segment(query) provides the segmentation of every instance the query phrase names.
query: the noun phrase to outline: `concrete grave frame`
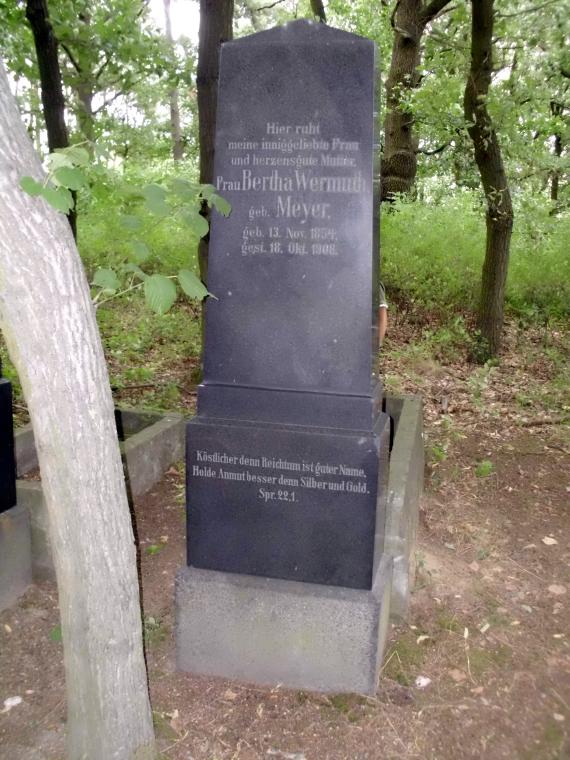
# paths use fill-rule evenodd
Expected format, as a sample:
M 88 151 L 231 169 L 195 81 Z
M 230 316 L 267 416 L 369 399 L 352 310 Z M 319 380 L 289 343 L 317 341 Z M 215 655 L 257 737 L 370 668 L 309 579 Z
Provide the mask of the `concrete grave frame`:
M 177 665 L 181 670 L 267 684 L 329 692 L 350 691 L 367 694 L 375 694 L 381 665 L 380 658 L 390 618 L 400 619 L 406 616 L 413 582 L 415 542 L 424 465 L 421 398 L 417 396 L 387 396 L 383 404 L 393 420 L 393 444 L 390 458 L 387 494 L 387 514 L 384 546 L 376 550 L 383 553 L 376 570 L 371 591 L 259 577 L 186 567 L 178 572 L 176 584 L 176 621 Z
M 13 603 L 31 581 L 53 580 L 55 577 L 48 535 L 48 519 L 42 489 L 41 481 L 21 479 L 23 475 L 38 467 L 38 463 L 31 424 L 15 432 L 15 445 L 17 472 L 17 506 L 0 516 L 0 611 Z M 184 418 L 178 414 L 163 414 L 159 412 L 118 409 L 116 413 L 119 430 L 125 439 L 121 444 L 130 493 L 134 497 L 144 494 L 161 479 L 165 470 L 184 456 Z

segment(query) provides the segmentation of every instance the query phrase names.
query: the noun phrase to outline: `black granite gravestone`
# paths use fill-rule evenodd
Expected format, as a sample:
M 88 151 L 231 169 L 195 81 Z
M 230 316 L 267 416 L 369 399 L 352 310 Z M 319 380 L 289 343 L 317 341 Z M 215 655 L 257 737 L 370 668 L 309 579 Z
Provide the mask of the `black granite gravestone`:
M 14 450 L 12 408 L 12 391 L 10 382 L 2 376 L 2 366 L 0 361 L 0 513 L 14 507 L 16 503 L 16 476 Z
M 222 45 L 213 184 L 233 207 L 228 219 L 214 215 L 211 232 L 208 288 L 217 298 L 207 301 L 204 379 L 198 393 L 198 413 L 187 429 L 188 562 L 189 566 L 357 588 L 371 588 L 375 540 L 381 540 L 384 520 L 383 485 L 387 469 L 388 417 L 379 410 L 380 388 L 372 370 L 376 344 L 378 202 L 375 190 L 375 47 L 369 40 L 308 21 L 300 21 Z

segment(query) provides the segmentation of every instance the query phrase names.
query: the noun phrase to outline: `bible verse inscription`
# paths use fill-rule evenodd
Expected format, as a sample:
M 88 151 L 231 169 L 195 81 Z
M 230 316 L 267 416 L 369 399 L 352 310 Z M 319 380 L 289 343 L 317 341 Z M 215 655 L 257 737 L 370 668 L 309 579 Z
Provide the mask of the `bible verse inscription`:
M 239 169 L 230 176 L 216 176 L 216 188 L 221 193 L 264 193 L 275 199 L 271 202 L 251 204 L 247 210 L 247 222 L 241 230 L 241 256 L 253 256 L 258 254 L 338 257 L 338 233 L 333 221 L 333 208 L 332 197 L 342 198 L 362 194 L 366 189 L 366 180 L 359 168 L 360 142 L 339 137 L 322 138 L 320 122 L 298 125 L 284 124 L 268 121 L 265 126 L 265 134 L 257 139 L 229 140 L 226 145 L 229 165 Z
M 223 451 L 199 449 L 193 452 L 191 465 L 193 477 L 247 483 L 256 487 L 256 498 L 266 503 L 273 501 L 298 502 L 302 491 L 316 490 L 340 493 L 369 494 L 365 470 L 361 468 L 339 463 L 269 457 L 263 456 L 258 457 L 241 454 L 233 454 Z

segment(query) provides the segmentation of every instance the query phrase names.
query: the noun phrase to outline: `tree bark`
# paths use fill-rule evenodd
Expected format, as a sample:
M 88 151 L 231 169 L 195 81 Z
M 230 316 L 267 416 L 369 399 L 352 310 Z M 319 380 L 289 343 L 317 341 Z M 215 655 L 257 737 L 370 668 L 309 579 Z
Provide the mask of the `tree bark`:
M 19 188 L 19 179 L 28 174 L 42 181 L 41 165 L 22 124 L 8 85 L 5 69 L 0 64 L 0 325 L 26 397 L 35 436 L 49 521 L 50 537 L 57 577 L 64 648 L 68 713 L 68 757 L 72 760 L 146 760 L 156 757 L 144 661 L 135 546 L 115 425 L 109 381 L 86 278 L 67 222 L 40 198 L 31 198 Z
M 323 0 L 311 0 L 311 9 L 314 15 L 318 17 L 321 23 L 326 23 L 326 15 L 324 7 Z
M 419 85 L 420 78 L 418 70 L 421 60 L 421 40 L 427 25 L 449 4 L 451 0 L 434 0 L 426 4 L 419 0 L 397 0 L 392 16 L 392 26 L 394 30 L 394 38 L 390 68 L 386 84 L 386 114 L 384 124 L 384 142 L 381 166 L 381 201 L 391 201 L 397 193 L 408 193 L 413 187 L 417 171 L 417 160 L 416 155 L 417 141 L 413 133 L 413 116 L 402 104 L 404 94 Z
M 558 203 L 559 193 L 560 168 L 554 168 L 550 175 L 550 198 L 554 203 Z M 558 160 L 561 158 L 563 149 L 562 136 L 560 132 L 554 133 L 554 154 Z M 564 112 L 564 105 L 553 100 L 550 105 L 551 114 L 556 117 L 562 117 Z
M 174 161 L 178 161 L 183 158 L 184 146 L 181 129 L 178 88 L 176 86 L 171 88 L 169 94 L 170 116 L 170 123 L 173 157 Z M 163 0 L 165 16 L 165 29 L 166 37 L 171 48 L 174 52 L 174 43 L 172 34 L 170 10 L 171 0 Z
M 234 4 L 233 0 L 200 0 L 200 20 L 197 77 L 197 92 L 199 119 L 200 182 L 204 184 L 211 183 L 213 178 L 214 149 L 219 71 L 219 56 L 222 43 L 233 38 L 232 29 Z M 209 241 L 208 236 L 201 239 L 198 250 L 200 274 L 203 281 L 207 283 L 208 245 Z M 204 215 L 209 216 L 205 210 Z
M 487 106 L 487 98 L 492 77 L 493 13 L 494 0 L 473 0 L 472 7 L 471 50 L 471 63 L 464 95 L 464 113 L 474 148 L 474 153 L 487 203 L 486 216 L 486 249 L 482 275 L 482 283 L 478 319 L 478 325 L 483 341 L 481 359 L 497 355 L 501 348 L 504 312 L 505 289 L 509 257 L 510 243 L 514 219 L 512 203 L 498 139 Z
M 30 25 L 33 35 L 37 58 L 41 85 L 41 96 L 50 152 L 54 151 L 58 148 L 68 147 L 69 143 L 68 134 L 65 119 L 65 103 L 63 94 L 61 73 L 58 56 L 58 42 L 54 34 L 49 18 L 49 14 L 46 0 L 27 0 L 26 7 L 26 16 Z M 68 213 L 68 220 L 75 239 L 77 234 L 76 227 L 76 213 L 75 208 Z

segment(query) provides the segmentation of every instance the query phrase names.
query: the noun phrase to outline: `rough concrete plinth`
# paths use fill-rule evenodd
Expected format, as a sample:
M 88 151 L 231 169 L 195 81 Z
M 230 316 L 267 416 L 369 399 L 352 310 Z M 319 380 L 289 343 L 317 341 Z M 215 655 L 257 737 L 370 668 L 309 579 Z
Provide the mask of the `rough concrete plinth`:
M 179 571 L 176 584 L 176 640 L 178 669 L 192 673 L 213 675 L 273 686 L 280 684 L 287 687 L 327 692 L 349 692 L 375 694 L 388 623 L 392 564 L 390 557 L 380 562 L 371 591 L 256 577 L 188 567 Z
M 41 482 L 32 480 L 18 480 L 16 485 L 18 505 L 25 510 L 28 516 L 31 547 L 31 561 L 32 573 L 34 582 L 41 582 L 46 580 L 55 581 L 55 571 L 52 558 L 49 536 L 48 517 L 47 509 L 45 504 Z
M 185 423 L 184 418 L 178 414 L 165 414 L 157 417 L 155 422 L 127 438 L 122 446 L 131 493 L 134 498 L 146 492 L 162 478 L 166 469 L 173 464 L 184 457 Z
M 29 519 L 27 510 L 20 504 L 0 514 L 0 611 L 12 605 L 25 591 L 32 580 L 32 574 Z
M 384 552 L 394 559 L 391 605 L 391 617 L 396 620 L 405 618 L 408 614 L 410 594 L 415 573 L 415 563 L 414 558 L 420 499 L 423 486 L 424 460 L 422 402 L 421 396 L 385 396 L 385 411 L 392 417 L 394 433 L 390 459 L 388 480 Z
M 184 452 L 185 420 L 180 414 L 164 414 L 148 411 L 124 410 L 118 409 L 116 414 L 124 462 L 126 478 L 133 498 L 142 495 L 156 484 L 169 466 L 183 458 Z M 51 552 L 49 536 L 48 515 L 43 494 L 41 481 L 17 479 L 17 504 L 28 514 L 28 542 L 31 546 L 33 581 L 55 580 L 55 572 Z M 15 432 L 15 445 L 17 472 L 19 478 L 39 466 L 31 424 Z M 4 582 L 0 563 L 0 589 Z

